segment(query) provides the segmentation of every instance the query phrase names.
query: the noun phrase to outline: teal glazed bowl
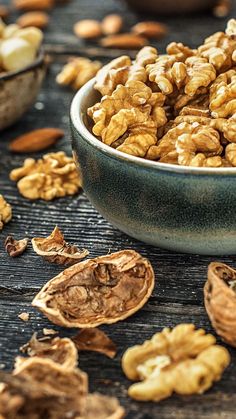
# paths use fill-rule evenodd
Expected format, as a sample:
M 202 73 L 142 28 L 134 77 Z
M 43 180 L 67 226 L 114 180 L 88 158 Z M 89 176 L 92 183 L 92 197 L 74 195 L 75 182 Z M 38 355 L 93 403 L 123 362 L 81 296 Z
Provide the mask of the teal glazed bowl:
M 90 80 L 74 97 L 71 108 L 71 121 L 74 155 L 82 174 L 83 188 L 90 201 L 103 217 L 120 230 L 133 237 L 146 243 L 174 251 L 180 252 L 211 255 L 219 255 L 236 254 L 236 168 L 197 168 L 180 166 L 155 162 L 131 156 L 107 146 L 97 139 L 91 132 L 91 122 L 87 116 L 87 108 L 95 103 L 99 98 L 98 94 L 93 88 L 94 81 Z

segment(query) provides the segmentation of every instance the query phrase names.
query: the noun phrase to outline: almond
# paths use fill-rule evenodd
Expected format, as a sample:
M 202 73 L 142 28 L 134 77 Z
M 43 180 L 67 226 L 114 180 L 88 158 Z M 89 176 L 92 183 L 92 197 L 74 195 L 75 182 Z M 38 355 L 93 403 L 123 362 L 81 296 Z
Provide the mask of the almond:
M 30 10 L 28 11 L 35 10 L 46 10 L 51 9 L 54 5 L 54 0 L 13 0 L 13 3 L 16 9 L 19 10 Z
M 50 147 L 60 138 L 64 136 L 64 131 L 60 129 L 54 128 L 42 128 L 44 129 L 39 129 L 31 131 L 18 137 L 10 143 L 9 149 L 14 152 L 23 153 L 27 153 L 40 151 Z
M 9 14 L 9 10 L 8 7 L 7 7 L 4 5 L 0 5 L 0 18 L 5 19 L 7 18 Z
M 115 35 L 111 35 L 106 37 L 101 40 L 101 44 L 103 47 L 114 48 L 121 48 L 128 49 L 130 48 L 137 49 L 147 45 L 147 39 L 139 35 L 134 34 L 130 33 L 123 33 L 125 34 Z
M 49 17 L 47 13 L 38 11 L 32 11 L 34 12 L 30 12 L 23 14 L 18 18 L 17 23 L 21 28 L 32 27 L 30 26 L 36 27 L 40 29 L 42 29 L 47 26 L 49 21 Z
M 109 35 L 119 33 L 123 25 L 123 20 L 121 16 L 117 14 L 111 14 L 109 15 L 108 15 L 103 19 L 101 24 L 102 26 L 102 30 L 105 35 Z
M 148 38 L 154 38 L 159 39 L 165 36 L 168 32 L 168 27 L 160 22 L 147 21 L 145 22 L 140 22 L 135 25 L 130 30 L 136 34 L 144 36 Z
M 99 21 L 90 19 L 86 19 L 78 22 L 74 25 L 74 32 L 77 37 L 84 38 L 94 38 L 98 37 L 102 35 L 101 23 Z

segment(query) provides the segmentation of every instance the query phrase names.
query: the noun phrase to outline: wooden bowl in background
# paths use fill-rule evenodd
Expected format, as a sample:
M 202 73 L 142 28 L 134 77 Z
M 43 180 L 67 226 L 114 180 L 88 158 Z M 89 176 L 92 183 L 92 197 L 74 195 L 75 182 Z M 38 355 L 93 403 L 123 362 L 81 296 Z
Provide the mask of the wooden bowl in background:
M 0 131 L 10 126 L 22 117 L 23 115 L 30 107 L 34 102 L 37 96 L 44 78 L 46 67 L 44 54 L 41 51 L 34 62 L 28 66 L 18 71 L 6 73 L 0 76 Z

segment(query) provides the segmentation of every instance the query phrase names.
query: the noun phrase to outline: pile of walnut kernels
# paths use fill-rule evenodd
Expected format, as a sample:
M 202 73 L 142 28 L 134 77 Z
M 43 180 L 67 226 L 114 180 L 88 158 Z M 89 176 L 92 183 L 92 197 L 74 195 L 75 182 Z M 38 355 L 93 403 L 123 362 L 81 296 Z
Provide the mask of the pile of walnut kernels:
M 236 19 L 230 19 L 225 32 L 218 32 L 207 38 L 198 49 L 192 49 L 180 43 L 173 42 L 167 46 L 167 54 L 160 56 L 155 48 L 147 46 L 140 50 L 133 63 L 128 56 L 122 56 L 114 60 L 100 70 L 96 75 L 95 87 L 103 96 L 100 102 L 88 109 L 88 114 L 94 121 L 92 131 L 103 142 L 118 150 L 131 155 L 161 162 L 187 166 L 204 167 L 227 167 L 236 166 L 236 26 Z

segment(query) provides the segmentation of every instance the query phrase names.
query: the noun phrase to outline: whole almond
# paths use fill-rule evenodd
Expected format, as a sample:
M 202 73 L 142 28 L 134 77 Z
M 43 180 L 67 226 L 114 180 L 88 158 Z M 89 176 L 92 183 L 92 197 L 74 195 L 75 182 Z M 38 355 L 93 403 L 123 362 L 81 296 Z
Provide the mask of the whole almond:
M 9 14 L 9 10 L 7 6 L 3 5 L 0 5 L 0 18 L 5 19 L 7 18 Z
M 134 49 L 138 49 L 148 44 L 147 39 L 139 35 L 128 33 L 123 33 L 125 34 L 115 35 L 111 35 L 104 38 L 100 42 L 103 47 L 114 48 Z
M 11 142 L 9 148 L 11 151 L 19 153 L 27 153 L 40 151 L 50 147 L 50 146 L 54 145 L 56 141 L 60 138 L 64 136 L 64 131 L 60 129 L 56 128 L 42 128 L 44 129 L 39 129 L 31 131 L 18 137 Z
M 78 22 L 74 25 L 74 32 L 77 37 L 84 38 L 94 38 L 98 37 L 102 35 L 101 23 L 99 21 L 90 19 L 86 19 Z
M 135 25 L 130 30 L 136 34 L 144 36 L 148 38 L 154 38 L 159 39 L 165 36 L 168 32 L 168 27 L 160 22 L 147 21 L 145 22 L 140 22 Z
M 13 3 L 16 9 L 19 10 L 30 10 L 28 11 L 35 10 L 46 10 L 51 9 L 54 5 L 54 0 L 13 0 Z
M 36 27 L 40 29 L 42 29 L 47 26 L 49 21 L 49 17 L 47 13 L 38 11 L 34 11 L 32 12 L 28 12 L 24 14 L 23 14 L 18 18 L 17 23 L 21 28 L 32 27 L 30 26 Z
M 119 33 L 123 25 L 123 20 L 121 16 L 117 14 L 112 14 L 108 15 L 103 19 L 101 24 L 102 26 L 102 30 L 105 35 L 108 35 L 115 34 Z

